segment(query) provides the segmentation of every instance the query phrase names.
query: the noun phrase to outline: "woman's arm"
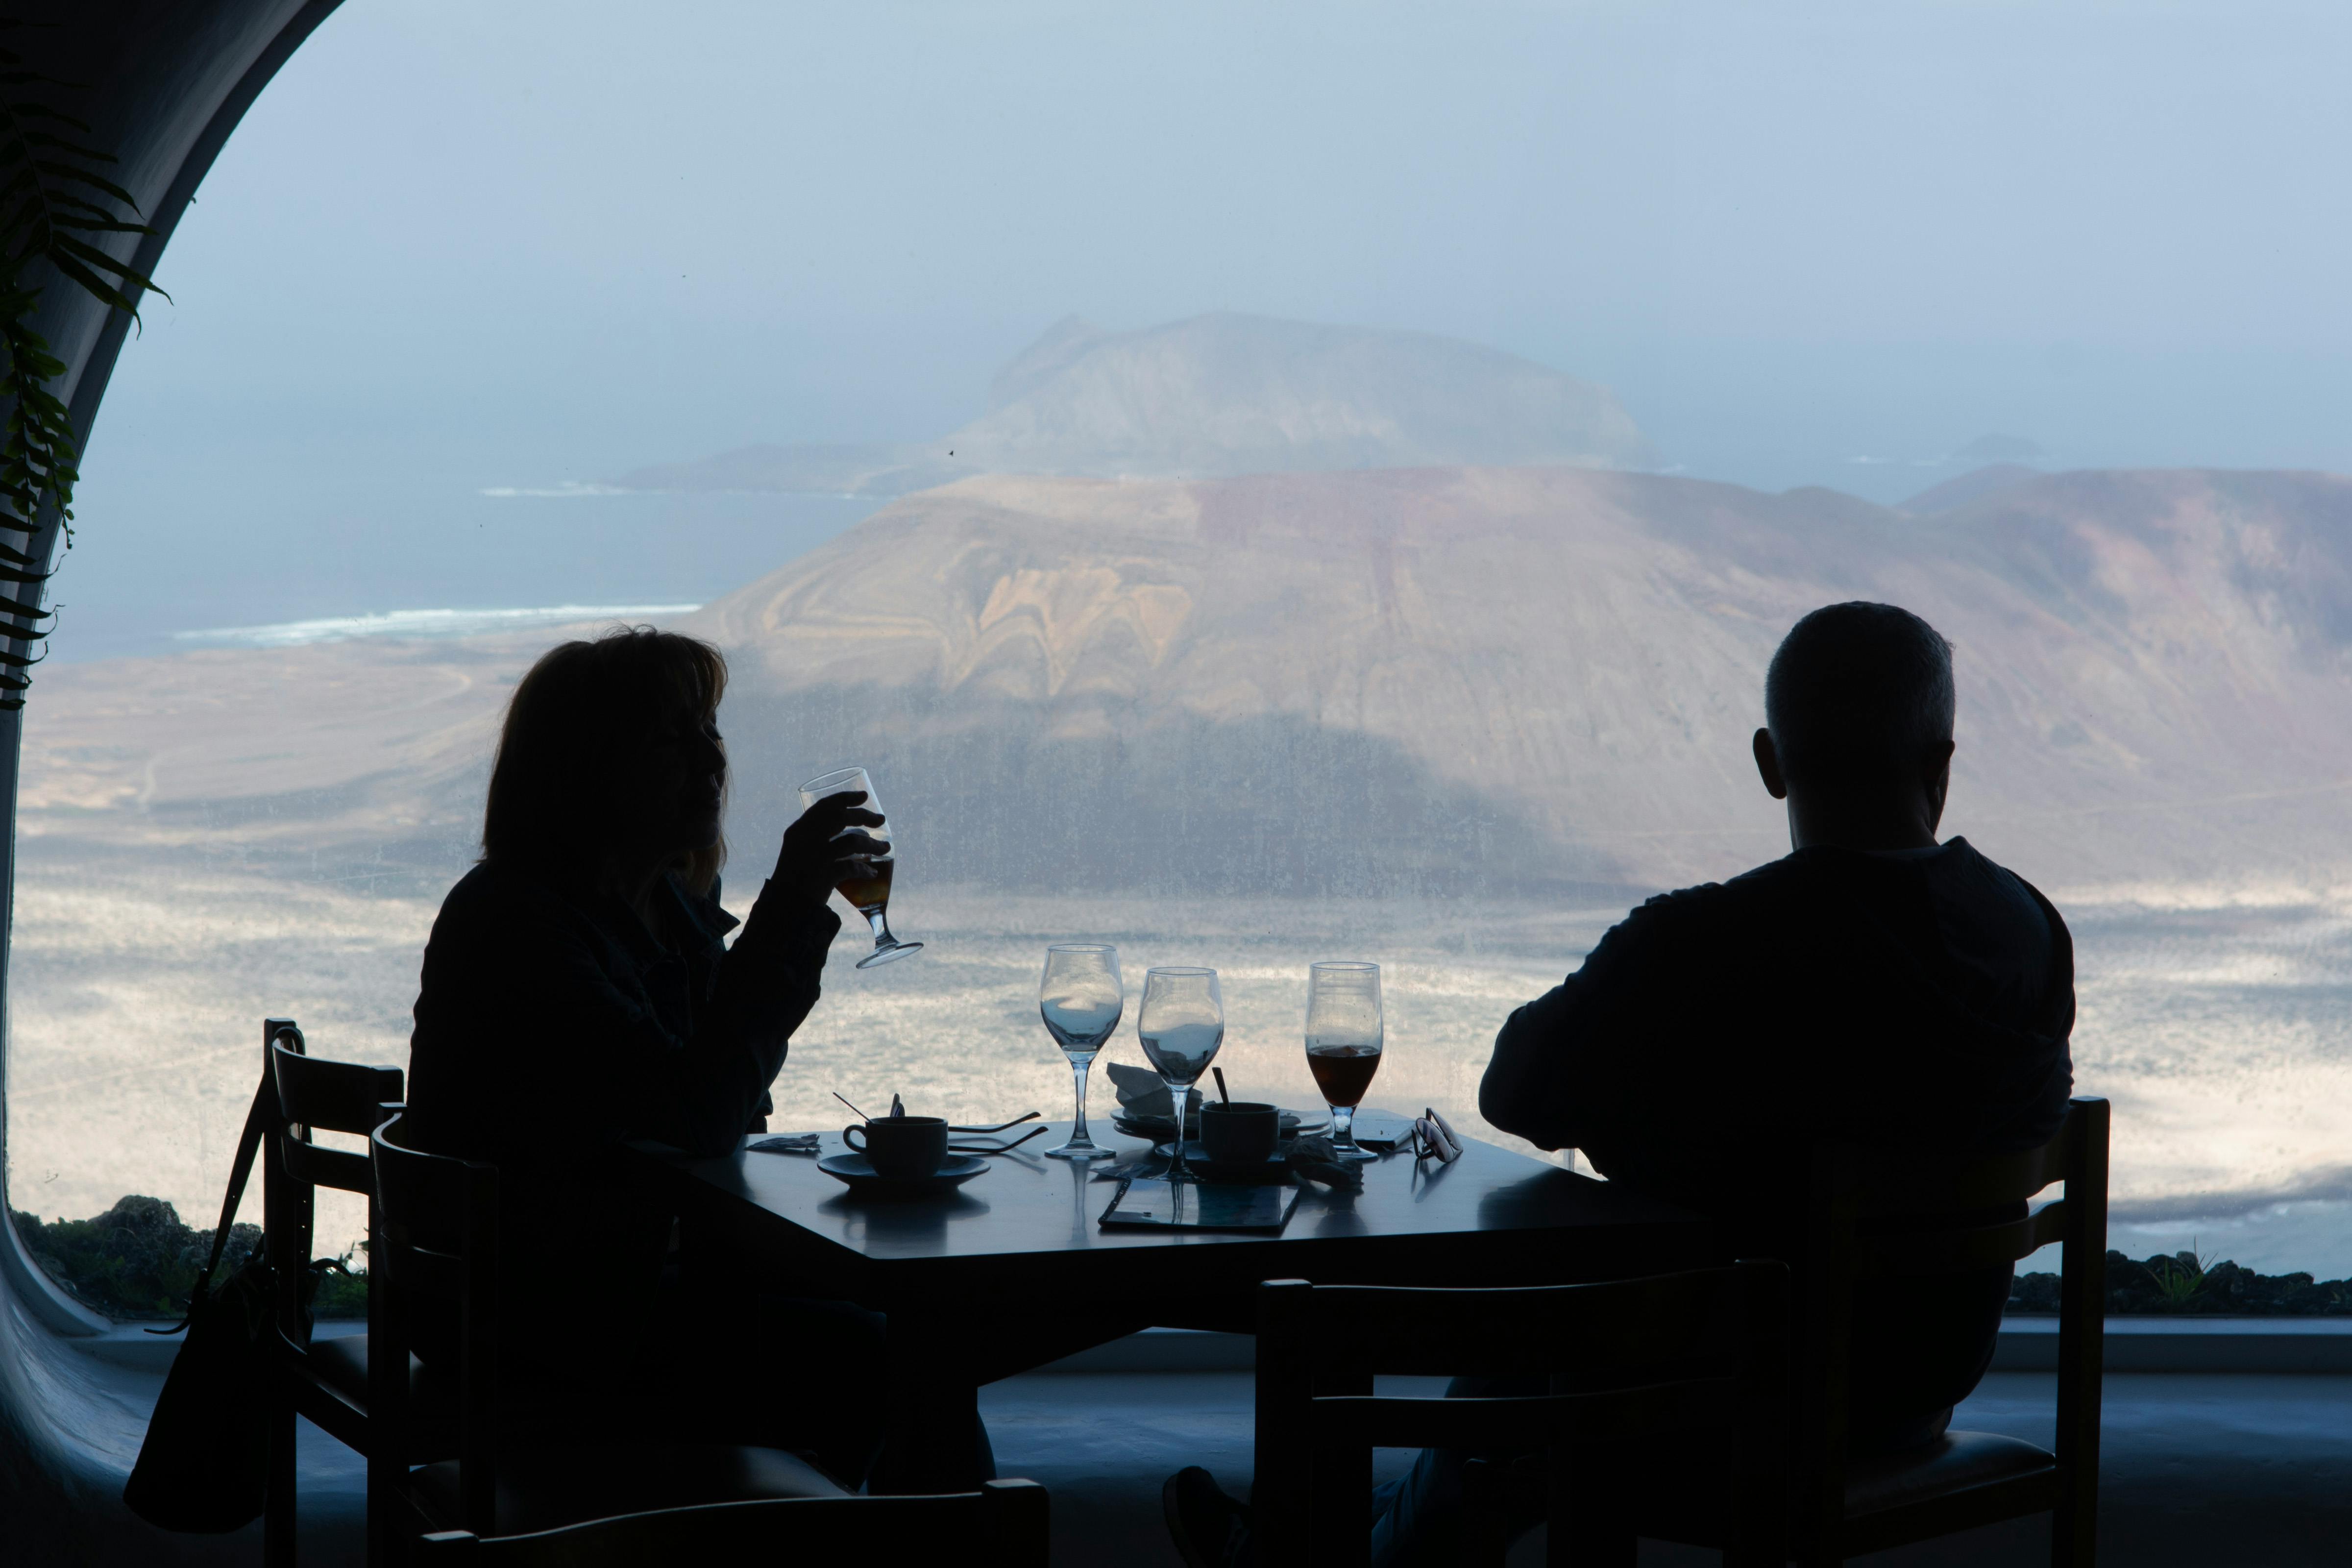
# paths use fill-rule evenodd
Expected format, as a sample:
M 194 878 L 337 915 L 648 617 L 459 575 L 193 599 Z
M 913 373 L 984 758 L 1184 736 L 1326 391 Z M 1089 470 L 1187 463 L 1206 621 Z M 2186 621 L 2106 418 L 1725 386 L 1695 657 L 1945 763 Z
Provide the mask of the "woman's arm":
M 646 1133 L 693 1153 L 710 1154 L 730 1152 L 756 1115 L 784 1059 L 790 1037 L 819 1000 L 822 968 L 841 921 L 827 900 L 858 858 L 888 851 L 861 829 L 883 825 L 883 816 L 864 808 L 862 792 L 821 798 L 786 830 L 775 867 L 720 968 L 710 1006 L 684 1048 L 671 1084 L 640 1084 L 640 1104 L 662 1130 Z

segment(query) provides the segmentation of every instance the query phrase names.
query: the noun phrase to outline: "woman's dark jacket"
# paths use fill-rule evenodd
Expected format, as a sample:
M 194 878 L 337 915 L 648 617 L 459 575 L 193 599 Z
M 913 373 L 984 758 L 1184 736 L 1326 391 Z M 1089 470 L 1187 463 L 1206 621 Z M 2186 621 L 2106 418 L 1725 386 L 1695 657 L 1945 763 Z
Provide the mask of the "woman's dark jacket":
M 823 963 L 841 921 L 824 904 L 791 905 L 764 889 L 731 950 L 721 940 L 738 922 L 711 896 L 695 897 L 667 877 L 656 889 L 651 925 L 616 896 L 560 884 L 520 867 L 482 863 L 447 894 L 427 943 L 415 1018 L 403 1138 L 415 1147 L 495 1163 L 501 1173 L 502 1321 L 512 1329 L 502 1361 L 511 1381 L 568 1376 L 562 1363 L 615 1348 L 648 1321 L 668 1238 L 668 1215 L 644 1194 L 617 1153 L 623 1142 L 649 1139 L 700 1155 L 730 1152 L 762 1112 L 792 1034 L 818 1000 Z

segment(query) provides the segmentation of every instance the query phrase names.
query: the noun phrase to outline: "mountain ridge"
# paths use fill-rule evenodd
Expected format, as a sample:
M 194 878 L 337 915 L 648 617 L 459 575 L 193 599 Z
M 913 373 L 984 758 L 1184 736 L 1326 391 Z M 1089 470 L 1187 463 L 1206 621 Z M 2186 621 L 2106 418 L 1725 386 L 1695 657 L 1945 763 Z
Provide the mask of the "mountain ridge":
M 1927 519 L 1827 491 L 1771 495 L 1707 481 L 1579 468 L 1381 470 L 1182 481 L 986 477 L 907 498 L 809 556 L 706 607 L 690 624 L 731 649 L 740 693 L 775 731 L 887 762 L 894 778 L 954 777 L 956 786 L 911 785 L 972 845 L 1009 845 L 1022 834 L 1008 803 L 1057 767 L 1116 790 L 1117 814 L 1213 816 L 1220 833 L 1265 835 L 1191 785 L 1142 776 L 1190 755 L 1270 793 L 1300 840 L 1287 855 L 1317 891 L 1343 891 L 1387 873 L 1432 890 L 1487 873 L 1475 819 L 1506 826 L 1516 842 L 1504 878 L 1531 888 L 1574 880 L 1659 886 L 1725 875 L 1785 851 L 1784 829 L 1745 761 L 1769 652 L 1800 614 L 1853 596 L 1907 604 L 1957 645 L 1963 701 L 1950 831 L 1988 833 L 2058 881 L 2210 877 L 2345 858 L 2324 832 L 2352 766 L 2352 480 L 2320 475 L 2084 471 L 2043 477 Z M 1327 765 L 1346 736 L 1366 797 L 1335 816 L 1282 770 Z M 1244 856 L 1193 858 L 1207 882 L 1244 876 Z M 971 876 L 1021 874 L 1007 857 L 976 856 Z M 1317 861 L 1351 870 L 1318 882 Z
M 830 446 L 753 446 L 692 461 L 643 467 L 612 482 L 622 488 L 664 489 L 793 489 L 893 497 L 986 472 L 1169 478 L 1458 464 L 1562 464 L 1636 468 L 1657 467 L 1658 453 L 1608 390 L 1504 352 L 1432 334 L 1316 324 L 1227 312 L 1204 315 L 1130 332 L 1108 332 L 1073 315 L 1055 324 L 998 372 L 981 416 L 932 442 Z

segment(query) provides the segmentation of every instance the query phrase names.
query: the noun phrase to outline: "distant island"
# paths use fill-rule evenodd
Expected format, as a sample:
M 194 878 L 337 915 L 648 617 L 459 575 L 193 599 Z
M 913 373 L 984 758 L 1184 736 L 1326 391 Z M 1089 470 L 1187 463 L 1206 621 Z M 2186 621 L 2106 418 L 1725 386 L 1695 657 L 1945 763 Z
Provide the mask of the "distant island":
M 763 445 L 636 470 L 609 481 L 618 488 L 652 490 L 765 490 L 890 497 L 988 472 L 1153 479 L 1455 465 L 1555 465 L 1637 470 L 1660 467 L 1658 452 L 1607 389 L 1500 351 L 1439 336 L 1219 313 L 1125 334 L 1108 332 L 1073 316 L 1055 325 L 999 373 L 981 416 L 930 443 L 867 445 Z

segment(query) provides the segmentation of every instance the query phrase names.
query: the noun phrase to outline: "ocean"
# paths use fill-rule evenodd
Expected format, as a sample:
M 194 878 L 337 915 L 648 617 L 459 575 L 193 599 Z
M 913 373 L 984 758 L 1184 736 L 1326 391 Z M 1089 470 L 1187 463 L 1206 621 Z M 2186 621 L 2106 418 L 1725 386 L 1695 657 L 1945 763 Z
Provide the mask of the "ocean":
M 299 1019 L 316 1055 L 402 1066 L 421 948 L 438 900 L 433 874 L 291 876 L 170 850 L 105 849 L 56 836 L 24 840 L 16 900 L 8 1092 L 9 1202 L 48 1219 L 97 1215 L 128 1192 L 167 1198 L 191 1224 L 210 1225 L 258 1068 L 261 1018 L 277 1014 Z M 1320 958 L 1368 958 L 1384 964 L 1389 1050 L 1367 1104 L 1404 1111 L 1434 1105 L 1467 1132 L 1498 1138 L 1475 1115 L 1475 1090 L 1496 1029 L 1512 1008 L 1558 982 L 1622 911 L 1619 907 L 1013 897 L 908 880 L 892 909 L 894 929 L 928 945 L 920 955 L 866 972 L 850 966 L 870 940 L 853 916 L 835 951 L 824 998 L 798 1036 L 775 1089 L 778 1130 L 836 1129 L 847 1119 L 833 1094 L 871 1106 L 898 1092 L 910 1108 L 967 1121 L 1069 1113 L 1070 1073 L 1038 1020 L 1035 983 L 1048 942 L 1100 939 L 1118 945 L 1131 1009 L 1106 1058 L 1139 1063 L 1131 1008 L 1147 966 L 1204 963 L 1222 974 L 1230 1026 L 1220 1061 L 1236 1096 L 1316 1104 L 1301 1047 L 1307 963 Z M 2115 1101 L 2114 1244 L 2137 1256 L 2188 1248 L 2264 1270 L 2352 1276 L 2352 893 L 2051 889 L 2077 935 L 2080 1011 L 2074 1043 L 2078 1089 Z M 360 1205 L 322 1194 L 320 1248 L 338 1251 L 359 1237 Z M 551 1081 L 546 1114 L 563 1116 L 566 1089 Z M 1098 1077 L 1091 1110 L 1107 1117 L 1111 1095 Z

